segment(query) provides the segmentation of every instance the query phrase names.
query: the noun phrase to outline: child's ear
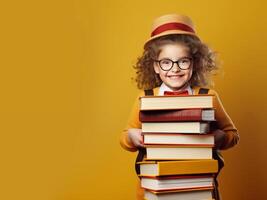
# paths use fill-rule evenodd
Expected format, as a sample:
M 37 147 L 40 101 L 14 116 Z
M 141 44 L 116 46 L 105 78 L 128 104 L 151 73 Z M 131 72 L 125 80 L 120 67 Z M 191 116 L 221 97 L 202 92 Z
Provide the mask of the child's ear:
M 154 62 L 153 66 L 154 68 L 155 73 L 158 74 L 159 74 L 159 69 L 160 71 L 158 64 L 159 63 Z

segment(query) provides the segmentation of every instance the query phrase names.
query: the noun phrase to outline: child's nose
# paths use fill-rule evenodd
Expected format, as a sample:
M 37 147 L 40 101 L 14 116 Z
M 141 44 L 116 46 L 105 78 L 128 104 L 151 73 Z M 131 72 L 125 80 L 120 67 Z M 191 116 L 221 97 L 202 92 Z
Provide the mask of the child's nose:
M 180 69 L 178 65 L 178 63 L 174 63 L 172 69 L 173 73 L 174 72 L 180 71 Z

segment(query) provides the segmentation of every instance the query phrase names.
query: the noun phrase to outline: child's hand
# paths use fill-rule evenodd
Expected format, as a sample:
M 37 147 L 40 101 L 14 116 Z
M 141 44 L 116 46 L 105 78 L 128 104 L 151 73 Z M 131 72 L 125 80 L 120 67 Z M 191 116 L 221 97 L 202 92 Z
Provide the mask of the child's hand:
M 141 148 L 139 147 L 144 148 L 143 141 L 142 131 L 141 129 L 137 129 L 131 128 L 133 129 L 128 129 L 128 136 L 129 140 L 133 143 L 135 147 L 139 148 Z
M 223 131 L 219 129 L 216 130 L 212 132 L 214 134 L 215 140 L 215 145 L 216 149 L 221 149 L 223 148 L 224 140 L 225 142 L 226 133 Z

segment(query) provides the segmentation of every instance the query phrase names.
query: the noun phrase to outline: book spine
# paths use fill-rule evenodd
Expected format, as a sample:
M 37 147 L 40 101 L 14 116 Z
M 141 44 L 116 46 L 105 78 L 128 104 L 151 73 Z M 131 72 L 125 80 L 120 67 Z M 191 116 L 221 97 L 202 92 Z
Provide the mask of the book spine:
M 139 116 L 140 121 L 143 122 L 152 122 L 177 121 L 202 121 L 202 110 L 200 109 L 186 109 L 182 110 L 166 110 L 146 111 L 140 111 Z

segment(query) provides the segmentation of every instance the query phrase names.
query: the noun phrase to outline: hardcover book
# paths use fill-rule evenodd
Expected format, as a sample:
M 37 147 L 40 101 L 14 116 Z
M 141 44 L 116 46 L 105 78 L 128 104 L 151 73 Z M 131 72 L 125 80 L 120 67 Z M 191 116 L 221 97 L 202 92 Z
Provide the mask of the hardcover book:
M 182 121 L 215 121 L 215 110 L 211 109 L 184 109 L 180 110 L 156 110 L 144 111 L 140 111 L 139 116 L 139 120 L 142 122 L 163 122 Z
M 208 133 L 210 130 L 209 123 L 199 122 L 146 122 L 142 123 L 142 132 L 147 133 L 145 132 L 164 133 Z
M 208 147 L 208 146 L 203 147 L 195 146 L 188 146 L 168 145 L 146 145 L 147 156 L 146 159 L 149 160 L 179 160 L 200 159 L 212 159 L 212 146 Z
M 199 175 L 195 175 L 197 176 L 177 176 L 157 177 L 142 177 L 141 180 L 141 187 L 145 189 L 148 189 L 154 191 L 178 190 L 183 190 L 187 189 L 188 190 L 196 188 L 200 189 L 203 188 L 213 188 L 213 176 L 209 175 L 205 175 L 201 176 Z
M 159 176 L 174 175 L 178 175 L 199 174 L 210 174 L 217 173 L 218 171 L 218 160 L 208 159 L 206 160 L 190 160 L 168 161 L 149 161 L 139 162 L 140 168 L 140 176 Z
M 195 146 L 193 145 L 202 146 L 207 146 L 214 145 L 215 141 L 214 140 L 214 135 L 212 134 L 189 134 L 169 133 L 142 133 L 144 139 L 143 140 L 145 145 L 152 144 L 159 144 L 184 145 Z
M 165 192 L 158 192 L 147 190 L 145 190 L 144 195 L 145 199 L 148 200 L 212 200 L 212 190 L 208 189 L 205 190 L 199 190 L 181 191 L 177 191 L 169 192 L 171 191 Z
M 144 111 L 145 110 L 165 110 L 182 109 L 203 108 L 213 108 L 213 95 L 187 95 L 185 96 L 146 96 L 140 97 L 140 110 Z

